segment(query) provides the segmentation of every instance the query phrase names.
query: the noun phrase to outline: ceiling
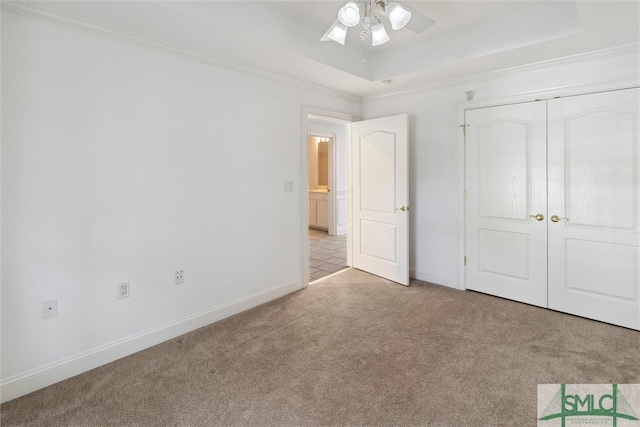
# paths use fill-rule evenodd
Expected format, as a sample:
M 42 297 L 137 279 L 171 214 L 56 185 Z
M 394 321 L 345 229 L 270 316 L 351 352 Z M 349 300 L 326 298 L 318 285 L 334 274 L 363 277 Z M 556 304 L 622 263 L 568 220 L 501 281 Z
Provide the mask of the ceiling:
M 210 58 L 218 63 L 305 82 L 357 96 L 373 96 L 402 91 L 439 82 L 562 57 L 636 43 L 640 40 L 640 2 L 615 0 L 467 1 L 406 1 L 405 4 L 435 21 L 435 25 L 418 35 L 405 28 L 394 32 L 383 17 L 391 41 L 379 47 L 365 46 L 352 29 L 344 46 L 331 41 L 321 43 L 320 38 L 336 18 L 338 10 L 346 1 L 183 1 L 71 1 L 12 2 L 17 4 L 76 20 L 89 21 L 96 27 L 108 28 Z M 382 80 L 392 80 L 389 85 L 382 84 Z

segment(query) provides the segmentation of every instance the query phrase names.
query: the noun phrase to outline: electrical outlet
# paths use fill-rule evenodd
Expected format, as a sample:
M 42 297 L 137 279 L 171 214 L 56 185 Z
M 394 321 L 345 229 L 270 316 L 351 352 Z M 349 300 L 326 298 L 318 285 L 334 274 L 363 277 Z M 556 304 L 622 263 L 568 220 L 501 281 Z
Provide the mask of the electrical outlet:
M 57 299 L 51 299 L 53 300 L 48 300 L 43 302 L 42 307 L 42 318 L 44 319 L 56 316 L 57 314 Z
M 131 282 L 127 281 L 126 282 L 122 282 L 117 284 L 117 299 L 129 298 L 130 294 L 130 283 Z
M 177 284 L 175 285 L 184 283 L 184 270 L 177 270 L 176 272 L 175 270 L 174 283 Z

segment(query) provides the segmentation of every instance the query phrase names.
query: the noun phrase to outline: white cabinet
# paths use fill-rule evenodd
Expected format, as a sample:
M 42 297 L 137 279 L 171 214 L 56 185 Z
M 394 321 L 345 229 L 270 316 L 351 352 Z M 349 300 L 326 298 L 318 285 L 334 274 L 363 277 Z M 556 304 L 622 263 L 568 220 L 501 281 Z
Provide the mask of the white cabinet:
M 328 228 L 328 193 L 320 191 L 309 191 L 309 227 L 327 230 Z

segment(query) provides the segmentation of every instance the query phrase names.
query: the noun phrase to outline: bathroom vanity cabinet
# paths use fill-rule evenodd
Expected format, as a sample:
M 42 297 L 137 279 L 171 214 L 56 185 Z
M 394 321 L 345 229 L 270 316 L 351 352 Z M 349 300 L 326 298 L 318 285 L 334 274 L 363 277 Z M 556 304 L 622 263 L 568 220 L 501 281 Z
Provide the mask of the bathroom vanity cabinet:
M 309 227 L 321 229 L 328 230 L 328 190 L 309 190 Z

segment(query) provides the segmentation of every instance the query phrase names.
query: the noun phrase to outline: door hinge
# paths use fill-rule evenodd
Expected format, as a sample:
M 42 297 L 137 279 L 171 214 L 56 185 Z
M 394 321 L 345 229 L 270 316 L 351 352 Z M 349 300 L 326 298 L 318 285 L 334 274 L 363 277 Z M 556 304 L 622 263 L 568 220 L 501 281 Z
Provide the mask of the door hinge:
M 463 135 L 467 136 L 466 135 L 466 128 L 470 125 L 466 125 L 467 124 L 463 125 L 460 125 L 461 129 L 462 127 Z
M 465 190 L 463 193 L 463 200 L 466 200 L 467 193 Z
M 467 258 L 468 257 L 464 256 L 464 264 L 466 267 L 467 263 Z

